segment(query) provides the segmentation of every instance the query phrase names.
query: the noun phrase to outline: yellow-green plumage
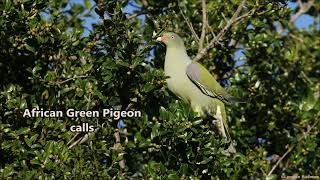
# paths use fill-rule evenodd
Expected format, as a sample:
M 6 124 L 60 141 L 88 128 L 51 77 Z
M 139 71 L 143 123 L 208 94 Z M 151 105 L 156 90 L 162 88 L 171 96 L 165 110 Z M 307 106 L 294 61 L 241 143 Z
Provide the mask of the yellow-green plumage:
M 168 88 L 175 94 L 183 100 L 189 103 L 194 111 L 199 112 L 201 116 L 205 116 L 208 114 L 215 116 L 218 108 L 221 112 L 222 121 L 218 127 L 218 128 L 221 133 L 226 139 L 231 140 L 227 130 L 226 119 L 226 115 L 224 103 L 231 103 L 236 99 L 229 95 L 226 91 L 202 65 L 196 62 L 193 62 L 187 54 L 183 41 L 177 34 L 173 33 L 165 33 L 160 37 L 156 40 L 164 42 L 167 48 L 166 53 L 164 71 L 165 69 L 165 75 L 170 77 L 167 80 Z

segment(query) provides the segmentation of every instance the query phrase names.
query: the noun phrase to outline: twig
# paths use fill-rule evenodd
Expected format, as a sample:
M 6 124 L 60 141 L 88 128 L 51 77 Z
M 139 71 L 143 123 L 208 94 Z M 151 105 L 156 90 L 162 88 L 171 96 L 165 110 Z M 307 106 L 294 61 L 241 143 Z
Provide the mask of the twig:
M 300 16 L 308 11 L 313 5 L 315 1 L 316 0 L 311 0 L 306 3 L 302 3 L 302 1 L 300 0 L 297 1 L 299 5 L 299 11 L 291 17 L 290 21 L 288 22 L 292 23 L 296 21 Z
M 139 9 L 143 8 L 142 7 L 138 5 L 137 5 L 134 3 L 129 1 L 128 4 L 129 5 L 134 8 Z
M 90 136 L 96 133 L 99 129 L 100 128 L 96 128 L 93 132 L 90 132 L 86 134 L 85 135 L 81 140 L 79 143 L 79 145 L 80 145 L 88 140 Z
M 89 10 L 88 14 L 91 14 L 92 12 L 97 6 L 95 3 Z
M 298 37 L 293 34 L 289 34 L 289 36 L 297 40 L 301 43 L 304 43 L 304 40 Z
M 67 145 L 68 145 L 80 134 L 78 132 L 68 141 Z
M 85 142 L 90 138 L 88 137 L 96 133 L 99 129 L 100 128 L 96 128 L 95 131 L 91 132 L 90 132 L 86 134 L 81 138 L 80 138 L 68 147 L 70 149 L 77 145 L 80 145 Z
M 120 134 L 119 131 L 116 131 L 114 134 L 116 144 L 115 142 L 113 149 L 119 153 L 119 155 L 122 154 L 123 150 L 123 148 L 121 144 L 120 138 Z M 121 169 L 124 169 L 125 167 L 125 159 L 123 158 L 119 161 L 119 165 Z
M 208 50 L 209 50 L 215 46 L 221 39 L 225 34 L 228 29 L 235 23 L 245 17 L 247 17 L 248 16 L 243 16 L 243 17 L 239 19 L 238 17 L 241 12 L 241 11 L 243 7 L 246 2 L 246 0 L 243 0 L 239 6 L 238 7 L 236 11 L 231 18 L 227 23 L 225 27 L 213 38 L 207 47 L 203 48 L 196 56 L 196 57 L 192 60 L 197 61 L 204 57 L 208 52 Z
M 240 16 L 236 18 L 234 24 L 235 24 L 239 22 L 245 18 L 252 15 L 256 12 L 256 9 L 254 8 L 252 9 L 243 15 Z M 265 10 L 267 11 L 263 11 L 256 14 L 261 15 L 267 12 L 269 12 L 269 10 Z
M 210 30 L 212 37 L 215 38 L 216 36 L 211 26 L 207 23 L 208 30 Z M 222 44 L 220 42 L 217 43 Z
M 49 82 L 49 84 L 62 84 L 72 80 L 74 80 L 78 78 L 84 78 L 89 76 L 85 75 L 80 75 L 82 76 L 78 76 L 64 80 L 63 81 Z
M 68 149 L 70 149 L 77 145 L 81 140 L 83 138 L 79 138 L 79 139 L 69 146 Z
M 292 147 L 289 147 L 287 151 L 286 150 L 285 154 L 282 154 L 284 155 L 280 158 L 278 160 L 274 166 L 273 166 L 271 170 L 268 174 L 267 176 L 270 176 L 276 168 L 280 163 L 287 155 L 289 153 L 292 151 L 294 146 L 290 146 Z
M 307 77 L 307 75 L 303 72 L 305 71 L 301 71 L 301 73 L 300 73 L 303 79 L 308 82 L 308 83 L 312 85 L 314 83 L 309 79 L 311 78 Z
M 143 11 L 141 11 L 136 13 L 135 13 L 127 17 L 128 21 L 129 20 L 133 19 L 141 15 L 143 15 L 147 13 Z
M 208 22 L 207 17 L 207 12 L 206 1 L 204 0 L 202 0 L 202 29 L 200 38 L 199 43 L 198 52 L 199 52 L 203 49 L 205 36 L 206 35 L 206 31 Z
M 145 8 L 148 7 L 148 2 L 145 0 L 143 0 L 141 1 L 143 5 Z
M 295 146 L 296 145 L 292 144 L 291 147 L 289 147 L 287 151 L 283 154 L 281 158 L 279 158 L 275 165 L 274 165 L 270 171 L 267 176 L 270 176 L 279 165 L 282 160 L 292 151 Z M 316 121 L 301 138 L 298 139 L 298 141 L 299 143 L 302 139 L 307 137 L 312 129 L 317 125 L 320 119 L 317 119 Z
M 191 32 L 193 37 L 196 41 L 198 44 L 200 40 L 194 29 L 192 24 L 189 20 L 185 15 L 183 12 L 182 7 L 181 9 L 180 5 L 178 5 L 182 15 L 187 24 L 188 27 Z

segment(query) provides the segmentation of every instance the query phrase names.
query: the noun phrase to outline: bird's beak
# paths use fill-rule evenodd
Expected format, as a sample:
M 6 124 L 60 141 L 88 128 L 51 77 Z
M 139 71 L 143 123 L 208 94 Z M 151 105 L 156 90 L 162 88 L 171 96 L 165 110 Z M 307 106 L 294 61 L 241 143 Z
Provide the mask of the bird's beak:
M 161 36 L 157 38 L 156 41 L 158 42 L 162 42 L 162 37 Z
M 165 36 L 161 36 L 156 39 L 157 42 L 164 42 L 168 40 L 168 37 L 164 35 Z

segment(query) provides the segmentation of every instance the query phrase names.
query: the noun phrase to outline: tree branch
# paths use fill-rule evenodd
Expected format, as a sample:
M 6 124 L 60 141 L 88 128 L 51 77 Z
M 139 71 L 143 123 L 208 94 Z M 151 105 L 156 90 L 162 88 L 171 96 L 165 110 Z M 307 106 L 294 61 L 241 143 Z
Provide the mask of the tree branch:
M 143 0 L 141 1 L 144 7 L 148 7 L 149 4 L 148 4 L 147 0 Z
M 300 0 L 297 1 L 299 5 L 299 11 L 291 17 L 290 21 L 288 22 L 292 23 L 296 21 L 300 16 L 308 11 L 313 5 L 315 1 L 316 0 L 311 0 L 306 3 L 302 3 L 302 1 Z
M 99 129 L 100 128 L 96 128 L 93 132 L 90 132 L 86 134 L 82 137 L 80 138 L 69 146 L 68 149 L 70 149 L 77 145 L 80 145 L 88 140 L 90 136 L 94 135 Z M 72 140 L 74 140 L 76 135 L 78 134 L 76 134 Z M 68 143 L 68 145 L 70 141 L 71 143 L 71 139 Z
M 67 145 L 68 145 L 75 140 L 75 138 L 79 135 L 78 131 L 68 142 Z
M 270 176 L 279 165 L 282 160 L 294 149 L 295 145 L 294 144 L 290 146 L 287 151 L 283 154 L 281 158 L 279 158 L 275 165 L 274 165 L 270 171 L 267 176 Z M 306 133 L 305 132 L 303 137 L 302 135 L 302 137 L 298 139 L 298 143 L 299 142 L 308 136 L 310 132 L 318 123 L 320 119 L 317 119 L 315 123 L 310 127 Z
M 79 75 L 81 76 L 72 77 L 74 78 L 69 78 L 65 80 L 61 81 L 62 80 L 58 81 L 48 81 L 48 84 L 53 85 L 60 85 L 72 80 L 74 80 L 78 78 L 85 78 L 89 76 L 86 75 Z M 45 82 L 47 82 L 43 79 L 40 79 L 40 81 Z
M 211 49 L 220 41 L 225 34 L 228 29 L 235 23 L 241 19 L 246 17 L 248 16 L 239 16 L 243 18 L 241 18 L 238 18 L 244 5 L 246 2 L 246 0 L 243 0 L 239 6 L 238 7 L 236 11 L 231 18 L 227 23 L 223 29 L 212 39 L 208 46 L 202 49 L 196 56 L 196 57 L 192 60 L 197 61 L 204 57 L 208 52 Z
M 203 49 L 205 37 L 206 35 L 206 31 L 208 22 L 207 17 L 207 12 L 206 1 L 204 0 L 202 0 L 202 30 L 199 42 L 199 46 L 198 51 L 199 52 Z
M 132 14 L 129 16 L 127 16 L 127 19 L 130 20 L 135 18 L 141 15 L 145 15 L 147 13 L 143 11 L 139 11 L 139 12 Z
M 181 9 L 180 5 L 178 5 L 179 8 L 183 17 L 186 22 L 188 27 L 191 32 L 193 37 L 196 41 L 198 44 L 200 40 L 194 29 L 192 24 L 189 20 L 185 15 L 183 12 L 182 7 Z
M 122 158 L 119 162 L 119 165 L 121 169 L 124 169 L 125 167 L 125 159 L 123 157 L 123 153 L 124 147 L 122 147 L 120 139 L 120 132 L 118 131 L 117 130 L 114 134 L 115 139 L 115 143 L 113 147 L 114 150 L 118 152 L 118 156 L 122 156 Z

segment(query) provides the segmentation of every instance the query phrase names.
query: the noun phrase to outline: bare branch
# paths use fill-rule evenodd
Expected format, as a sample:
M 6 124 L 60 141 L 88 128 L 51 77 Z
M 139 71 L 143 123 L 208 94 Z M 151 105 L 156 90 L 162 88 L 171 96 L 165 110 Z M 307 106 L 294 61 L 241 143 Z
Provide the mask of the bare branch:
M 68 142 L 67 145 L 68 145 L 72 142 L 74 141 L 72 140 L 76 140 L 74 139 L 79 135 L 78 131 Z
M 302 3 L 302 1 L 300 0 L 298 0 L 299 7 L 299 11 L 291 17 L 290 22 L 291 23 L 295 22 L 298 18 L 309 10 L 313 5 L 315 1 L 316 0 L 311 0 L 306 3 Z
M 86 75 L 79 75 L 81 76 L 72 77 L 74 78 L 69 78 L 65 80 L 61 81 L 57 81 L 53 82 L 54 81 L 49 81 L 49 84 L 55 84 L 59 85 L 65 83 L 69 81 L 74 80 L 78 78 L 85 78 L 89 76 Z
M 207 12 L 206 1 L 204 0 L 202 0 L 202 30 L 199 42 L 199 46 L 198 51 L 199 52 L 203 49 L 205 36 L 206 34 L 206 30 L 208 22 L 207 17 Z
M 79 138 L 79 139 L 69 146 L 68 149 L 70 149 L 77 145 L 81 140 L 83 138 Z
M 289 153 L 292 151 L 294 146 L 290 146 L 292 147 L 289 147 L 287 151 L 286 150 L 285 154 L 282 154 L 284 155 L 280 158 L 278 160 L 274 166 L 273 166 L 271 170 L 268 174 L 267 176 L 270 176 L 276 168 L 280 163 L 287 155 Z
M 148 3 L 147 0 L 142 0 L 142 3 L 144 7 L 148 7 Z
M 192 60 L 197 61 L 204 57 L 208 52 L 208 50 L 209 50 L 215 46 L 222 38 L 225 34 L 226 32 L 233 24 L 245 17 L 247 17 L 248 16 L 244 16 L 240 19 L 238 17 L 240 14 L 243 7 L 246 2 L 246 0 L 243 0 L 239 6 L 238 7 L 236 11 L 231 18 L 227 23 L 223 29 L 219 32 L 216 37 L 212 39 L 208 46 L 202 49 L 196 56 L 196 57 Z
M 145 15 L 146 13 L 147 12 L 141 11 L 136 13 L 135 13 L 129 16 L 127 16 L 127 19 L 130 20 L 135 18 L 141 15 Z
M 93 132 L 90 132 L 86 134 L 82 137 L 80 138 L 68 147 L 68 149 L 70 149 L 77 145 L 80 145 L 88 140 L 90 136 L 93 136 L 99 129 L 100 128 L 96 128 Z M 68 143 L 71 142 L 70 140 Z M 72 139 L 74 139 L 73 137 Z
M 80 145 L 88 140 L 90 136 L 94 135 L 99 129 L 100 128 L 96 128 L 93 132 L 90 132 L 86 134 L 85 135 L 81 140 L 79 143 L 79 145 Z
M 294 149 L 295 145 L 294 144 L 290 146 L 287 151 L 283 154 L 281 158 L 279 158 L 275 165 L 274 165 L 270 171 L 267 176 L 270 176 L 279 165 L 282 160 Z M 315 123 L 307 130 L 308 131 L 304 133 L 304 137 L 303 135 L 302 137 L 298 139 L 298 143 L 299 142 L 308 136 L 311 131 L 318 123 L 320 119 L 317 119 Z
M 121 132 L 117 131 L 114 133 L 115 141 L 116 142 L 113 148 L 114 150 L 119 151 L 119 155 L 122 154 L 122 153 L 124 149 L 124 147 L 122 147 L 120 139 L 120 133 Z M 119 163 L 120 168 L 123 169 L 125 168 L 125 162 L 124 158 L 120 160 Z
M 216 36 L 212 28 L 208 23 L 207 26 L 207 27 L 211 34 L 213 38 L 216 38 Z M 219 41 L 218 44 L 221 44 Z
M 200 40 L 194 29 L 192 24 L 189 20 L 185 15 L 183 12 L 182 7 L 181 9 L 180 5 L 178 5 L 182 15 L 188 26 L 188 27 L 191 32 L 193 37 L 196 41 L 198 44 Z
M 256 9 L 254 8 L 252 9 L 243 15 L 236 18 L 234 24 L 235 24 L 248 17 L 252 15 L 256 12 Z M 268 11 L 263 11 L 256 14 L 261 15 L 269 11 L 267 10 Z
M 313 83 L 310 79 L 304 72 L 305 71 L 301 71 L 301 73 L 300 73 L 303 79 L 303 80 L 312 85 Z
M 304 43 L 304 40 L 302 38 L 298 37 L 297 36 L 293 34 L 289 34 L 289 36 L 297 40 L 301 43 Z

